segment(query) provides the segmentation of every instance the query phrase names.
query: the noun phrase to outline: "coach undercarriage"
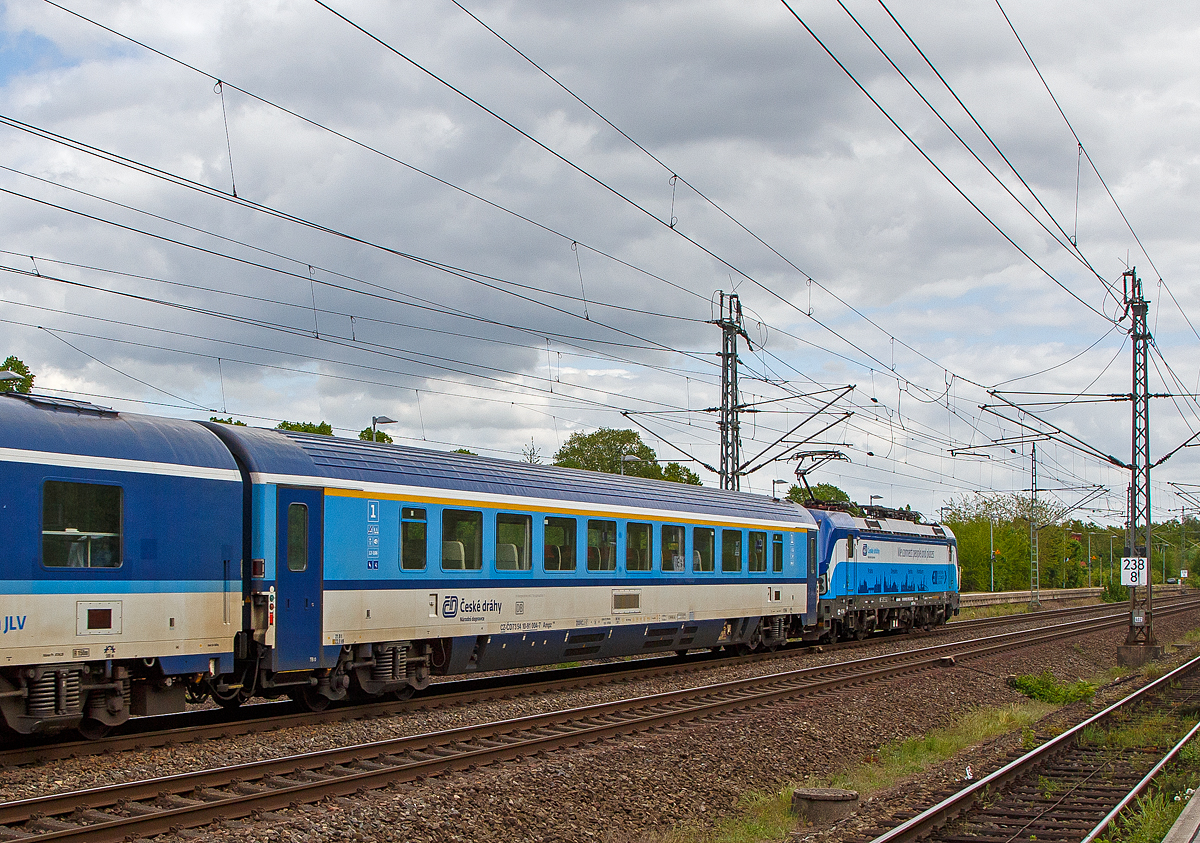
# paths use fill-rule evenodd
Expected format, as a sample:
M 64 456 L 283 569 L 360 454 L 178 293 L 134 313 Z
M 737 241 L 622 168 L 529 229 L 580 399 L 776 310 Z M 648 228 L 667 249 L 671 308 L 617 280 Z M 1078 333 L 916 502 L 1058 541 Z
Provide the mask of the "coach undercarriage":
M 404 700 L 428 686 L 433 676 L 459 675 L 606 658 L 618 658 L 657 653 L 685 653 L 691 649 L 725 649 L 740 653 L 773 650 L 802 633 L 801 616 L 780 615 L 697 622 L 650 623 L 615 627 L 354 644 L 342 646 L 335 667 L 304 671 L 272 672 L 263 668 L 270 652 L 264 648 L 242 661 L 234 672 L 206 679 L 202 692 L 224 707 L 235 707 L 253 696 L 272 698 L 286 695 L 315 711 L 325 708 L 332 702 L 347 699 L 367 700 L 388 697 Z
M 181 682 L 162 676 L 155 659 L 147 659 L 132 665 L 108 662 L 66 663 L 28 666 L 9 670 L 0 675 L 0 709 L 4 722 L 11 731 L 21 734 L 42 734 L 77 728 L 85 737 L 98 738 L 135 715 L 151 715 L 183 709 L 185 687 Z

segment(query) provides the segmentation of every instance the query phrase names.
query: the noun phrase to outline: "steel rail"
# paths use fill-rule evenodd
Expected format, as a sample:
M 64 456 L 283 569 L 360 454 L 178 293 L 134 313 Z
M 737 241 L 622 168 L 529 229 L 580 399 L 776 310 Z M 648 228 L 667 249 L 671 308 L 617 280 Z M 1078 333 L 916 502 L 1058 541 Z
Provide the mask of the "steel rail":
M 388 784 L 674 724 L 719 715 L 729 711 L 911 673 L 946 664 L 948 655 L 970 658 L 1123 625 L 1125 618 L 1101 618 L 1069 622 L 1035 632 L 1023 631 L 861 659 L 830 666 L 814 667 L 539 715 L 421 735 L 107 787 L 28 799 L 0 805 L 0 822 L 10 826 L 24 822 L 23 831 L 38 840 L 84 840 L 97 843 L 154 835 L 178 827 L 203 825 L 219 817 L 234 818 Z M 40 819 L 50 815 L 89 823 L 66 829 L 67 821 Z M 103 808 L 122 810 L 135 816 L 120 817 L 99 812 Z M 233 794 L 215 792 L 220 787 L 233 788 Z M 286 775 L 300 776 L 300 782 L 281 778 Z M 143 803 L 154 799 L 158 810 Z
M 1085 729 L 1102 721 L 1123 708 L 1146 699 L 1165 688 L 1182 676 L 1200 667 L 1199 656 L 1145 686 L 1029 752 L 885 833 L 874 838 L 872 843 L 907 843 L 926 837 L 970 809 L 984 793 L 1001 788 L 1050 759 L 1071 745 Z
M 1175 758 L 1200 730 L 1200 721 L 1188 731 L 1188 732 L 1137 784 L 1079 843 L 1092 843 L 1100 837 L 1117 817 L 1127 807 L 1148 788 L 1153 779 Z
M 624 663 L 586 666 L 543 674 L 551 677 L 529 682 L 531 674 L 437 682 L 430 690 L 408 701 L 385 701 L 336 706 L 321 712 L 297 711 L 293 702 L 250 704 L 233 712 L 214 709 L 136 719 L 143 731 L 122 732 L 97 740 L 59 740 L 0 749 L 0 765 L 16 766 L 80 756 L 103 754 L 290 727 L 396 715 L 407 712 L 447 708 L 482 701 L 534 695 L 666 675 L 691 673 L 754 662 L 793 657 L 816 646 L 799 644 L 775 652 L 736 657 L 691 657 L 684 663 L 676 657 L 652 657 Z M 1104 612 L 1106 617 L 1128 616 L 1127 607 L 1108 603 L 1062 609 L 955 621 L 924 634 L 942 634 Z M 847 641 L 819 645 L 819 651 L 832 652 L 906 640 L 896 636 L 880 636 L 859 641 Z

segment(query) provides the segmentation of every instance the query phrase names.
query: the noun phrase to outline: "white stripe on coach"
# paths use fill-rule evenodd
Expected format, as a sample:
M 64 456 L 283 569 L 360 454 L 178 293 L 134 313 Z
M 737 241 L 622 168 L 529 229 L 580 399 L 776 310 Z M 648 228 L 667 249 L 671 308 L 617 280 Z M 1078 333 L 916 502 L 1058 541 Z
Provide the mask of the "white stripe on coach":
M 0 448 L 0 462 L 48 465 L 85 469 L 236 482 L 242 480 L 238 469 L 226 469 L 106 457 L 4 448 Z

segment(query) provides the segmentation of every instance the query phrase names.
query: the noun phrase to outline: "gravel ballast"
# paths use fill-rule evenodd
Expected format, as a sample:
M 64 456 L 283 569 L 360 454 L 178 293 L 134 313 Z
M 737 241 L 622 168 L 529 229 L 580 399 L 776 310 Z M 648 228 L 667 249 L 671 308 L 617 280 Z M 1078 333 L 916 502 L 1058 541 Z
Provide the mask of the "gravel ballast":
M 1097 675 L 1113 665 L 1124 630 L 1110 630 L 1067 641 L 1019 649 L 904 678 L 776 704 L 591 745 L 324 802 L 155 839 L 257 840 L 436 841 L 666 841 L 676 829 L 711 830 L 724 818 L 740 815 L 743 797 L 822 777 L 863 761 L 882 745 L 950 725 L 971 709 L 1023 700 L 1006 682 L 1008 675 L 1049 670 L 1064 681 Z M 289 729 L 97 758 L 74 759 L 6 772 L 0 794 L 6 800 L 383 739 L 670 690 L 680 684 L 699 685 L 865 655 L 861 649 L 852 654 L 830 652 L 704 672 L 684 678 L 650 680 L 380 719 Z M 944 790 L 969 762 L 979 777 L 1006 757 L 1012 736 L 969 751 L 929 774 L 864 802 L 857 813 L 832 829 L 797 829 L 796 836 L 818 843 L 859 837 L 863 829 L 883 825 L 891 814 Z M 1170 642 L 1198 624 L 1195 612 L 1155 619 L 1159 639 Z M 870 648 L 870 654 L 952 641 L 950 635 L 904 637 Z M 1127 682 L 1112 692 L 1121 695 L 1133 687 Z

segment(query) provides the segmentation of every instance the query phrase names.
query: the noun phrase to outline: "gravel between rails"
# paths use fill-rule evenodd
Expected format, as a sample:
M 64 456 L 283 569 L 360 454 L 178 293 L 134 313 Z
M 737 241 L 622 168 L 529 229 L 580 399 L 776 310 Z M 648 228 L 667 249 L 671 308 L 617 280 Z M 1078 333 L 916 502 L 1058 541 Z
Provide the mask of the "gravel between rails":
M 704 829 L 737 812 L 740 798 L 748 791 L 773 791 L 786 782 L 829 773 L 867 756 L 887 742 L 915 736 L 950 723 L 972 708 L 1013 702 L 1020 698 L 1004 683 L 1007 675 L 1049 669 L 1064 680 L 1093 675 L 1111 666 L 1124 632 L 1111 631 L 1064 643 L 1042 645 L 903 680 L 750 710 L 743 713 L 472 771 L 273 813 L 252 821 L 233 822 L 156 838 L 161 841 L 190 839 L 270 841 L 294 840 L 399 841 L 658 841 L 680 825 Z M 98 758 L 75 759 L 5 771 L 0 797 L 6 800 L 400 736 L 668 690 L 680 679 L 642 681 L 397 717 L 282 730 Z M 968 761 L 958 759 L 925 779 L 866 803 L 853 822 L 811 836 L 823 843 L 884 823 L 880 818 L 942 789 L 969 762 L 980 776 L 1008 751 L 1000 739 Z M 860 651 L 808 654 L 765 664 L 724 668 L 688 677 L 688 684 L 702 684 L 866 655 Z M 881 642 L 871 653 L 913 648 L 972 635 L 967 634 L 907 637 Z M 1158 636 L 1166 642 L 1198 624 L 1195 613 L 1156 620 Z

